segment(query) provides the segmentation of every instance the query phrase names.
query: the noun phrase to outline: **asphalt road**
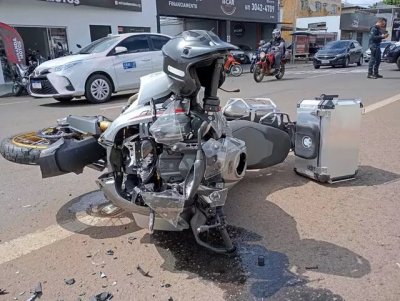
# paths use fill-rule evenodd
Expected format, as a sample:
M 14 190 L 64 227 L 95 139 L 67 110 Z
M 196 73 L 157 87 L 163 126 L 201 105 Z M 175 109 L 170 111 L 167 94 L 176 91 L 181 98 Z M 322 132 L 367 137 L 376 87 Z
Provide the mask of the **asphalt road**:
M 366 78 L 366 67 L 312 69 L 304 66 L 289 69 L 281 82 L 269 77 L 257 85 L 249 73 L 237 78 L 228 77 L 224 89 L 240 88 L 242 92 L 234 94 L 220 93 L 223 103 L 230 97 L 269 97 L 295 119 L 296 105 L 299 100 L 315 97 L 321 94 L 338 94 L 342 97 L 360 98 L 367 107 L 393 97 L 385 107 L 376 106 L 363 117 L 362 142 L 360 153 L 360 170 L 357 180 L 330 186 L 318 184 L 293 174 L 293 157 L 289 156 L 286 162 L 270 169 L 257 172 L 249 172 L 244 180 L 231 192 L 226 211 L 239 250 L 237 257 L 223 257 L 208 253 L 195 244 L 190 233 L 160 233 L 150 236 L 146 230 L 138 229 L 129 216 L 121 215 L 114 218 L 101 218 L 88 211 L 94 205 L 105 202 L 94 182 L 99 173 L 86 169 L 82 175 L 71 174 L 43 180 L 37 167 L 17 165 L 0 158 L 0 291 L 5 290 L 7 294 L 0 294 L 0 300 L 28 300 L 30 290 L 40 281 L 43 285 L 43 300 L 88 300 L 91 295 L 105 291 L 111 292 L 116 300 L 189 300 L 385 300 L 400 300 L 400 234 L 399 205 L 400 185 L 399 126 L 400 100 L 400 72 L 392 65 L 382 65 L 384 79 L 370 80 Z M 114 97 L 109 103 L 95 106 L 79 101 L 64 105 L 50 99 L 34 99 L 27 97 L 0 99 L 0 139 L 21 132 L 38 129 L 54 124 L 56 119 L 71 114 L 117 116 L 128 95 Z M 265 267 L 257 267 L 256 262 L 259 255 L 265 256 Z M 151 276 L 146 278 L 137 269 L 138 265 Z M 77 282 L 70 286 L 63 282 L 72 277 Z M 113 256 L 105 254 L 109 250 L 115 251 Z M 108 277 L 100 278 L 100 272 Z

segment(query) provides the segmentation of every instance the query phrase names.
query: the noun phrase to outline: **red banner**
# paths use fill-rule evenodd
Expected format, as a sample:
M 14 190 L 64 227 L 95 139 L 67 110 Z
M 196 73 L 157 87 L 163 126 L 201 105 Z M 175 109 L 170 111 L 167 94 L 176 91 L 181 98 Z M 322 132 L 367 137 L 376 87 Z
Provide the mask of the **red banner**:
M 0 36 L 3 41 L 7 58 L 9 63 L 16 64 L 26 64 L 25 55 L 24 44 L 22 39 L 18 32 L 12 27 L 6 24 L 0 22 Z

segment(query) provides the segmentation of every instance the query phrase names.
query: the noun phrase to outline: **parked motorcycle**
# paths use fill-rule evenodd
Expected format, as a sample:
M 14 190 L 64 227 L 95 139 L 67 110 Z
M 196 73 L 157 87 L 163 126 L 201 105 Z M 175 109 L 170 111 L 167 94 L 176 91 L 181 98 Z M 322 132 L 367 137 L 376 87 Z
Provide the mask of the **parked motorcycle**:
M 260 52 L 260 58 L 258 62 L 256 64 L 255 69 L 253 75 L 254 79 L 256 82 L 260 82 L 263 80 L 264 76 L 275 76 L 278 80 L 282 79 L 285 73 L 285 69 L 286 59 L 285 57 L 282 58 L 278 74 L 274 72 L 276 70 L 273 68 L 275 61 L 275 56 L 274 52 L 277 50 L 274 50 L 268 53 L 264 52 Z
M 28 94 L 29 84 L 29 77 L 37 66 L 37 62 L 32 62 L 29 66 L 18 64 L 15 65 L 13 69 L 14 76 L 12 90 L 12 94 L 15 96 L 20 96 L 22 95 L 24 91 Z
M 227 58 L 224 65 L 224 69 L 227 74 L 231 74 L 233 76 L 237 77 L 243 74 L 243 69 L 240 63 L 236 61 L 233 55 L 231 54 L 230 53 L 227 57 Z
M 57 121 L 58 125 L 37 131 L 16 135 L 1 141 L 0 152 L 7 160 L 23 164 L 39 165 L 43 179 L 73 172 L 79 175 L 86 166 L 101 171 L 107 170 L 97 180 L 97 184 L 108 200 L 118 207 L 132 214 L 138 226 L 149 230 L 178 231 L 191 228 L 197 243 L 213 252 L 228 253 L 235 249 L 227 231 L 227 221 L 223 210 L 229 190 L 243 178 L 247 169 L 261 169 L 283 162 L 292 146 L 290 124 L 283 121 L 283 114 L 277 113 L 276 107 L 272 102 L 261 99 L 233 99 L 220 112 L 217 91 L 221 84 L 223 66 L 222 51 L 231 49 L 229 44 L 222 42 L 212 33 L 200 31 L 190 31 L 164 45 L 164 71 L 142 77 L 139 93 L 132 97 L 119 116 L 113 121 L 103 116 L 68 116 Z M 190 69 L 204 88 L 192 84 L 193 90 L 188 90 L 193 82 L 177 80 L 176 76 L 191 76 L 191 72 L 184 74 L 172 65 L 176 62 L 182 63 L 182 53 L 174 50 L 184 44 L 191 48 L 183 48 L 183 53 L 189 57 L 191 50 L 194 56 L 187 59 L 188 65 L 197 62 L 198 69 Z M 208 240 L 210 231 L 219 234 L 219 240 Z M 204 54 L 204 45 L 217 45 Z M 198 49 L 203 52 L 198 56 Z M 180 92 L 190 96 L 182 96 Z

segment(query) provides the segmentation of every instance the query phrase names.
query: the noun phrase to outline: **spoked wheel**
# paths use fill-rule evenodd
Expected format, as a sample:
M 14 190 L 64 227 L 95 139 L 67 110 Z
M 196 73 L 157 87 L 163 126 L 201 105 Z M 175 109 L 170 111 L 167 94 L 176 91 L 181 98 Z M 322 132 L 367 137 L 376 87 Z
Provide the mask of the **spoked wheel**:
M 259 83 L 260 82 L 263 80 L 264 76 L 264 72 L 260 66 L 258 64 L 255 68 L 253 75 L 255 81 Z
M 280 80 L 281 79 L 282 79 L 285 73 L 285 65 L 283 64 L 281 64 L 279 71 L 279 73 L 275 75 L 276 79 Z
M 232 65 L 230 68 L 230 74 L 235 77 L 236 77 L 240 76 L 243 72 L 243 69 L 241 65 Z
M 59 139 L 72 137 L 73 133 L 64 132 L 64 131 L 58 128 L 49 128 L 36 132 L 31 132 L 20 134 L 4 139 L 0 144 L 0 152 L 3 157 L 8 160 L 16 163 L 23 164 L 34 165 L 38 164 L 41 152 L 49 147 Z

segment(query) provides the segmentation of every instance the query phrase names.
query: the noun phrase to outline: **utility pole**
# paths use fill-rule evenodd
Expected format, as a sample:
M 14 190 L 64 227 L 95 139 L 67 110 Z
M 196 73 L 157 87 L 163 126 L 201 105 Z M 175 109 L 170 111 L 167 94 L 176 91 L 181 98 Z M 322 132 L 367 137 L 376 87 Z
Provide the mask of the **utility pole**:
M 293 64 L 295 61 L 296 48 L 295 41 L 296 40 L 295 37 L 294 33 L 296 32 L 297 26 L 296 27 L 297 18 L 298 4 L 298 0 L 293 0 L 294 2 L 294 15 L 293 19 L 292 36 L 292 53 L 291 60 Z

